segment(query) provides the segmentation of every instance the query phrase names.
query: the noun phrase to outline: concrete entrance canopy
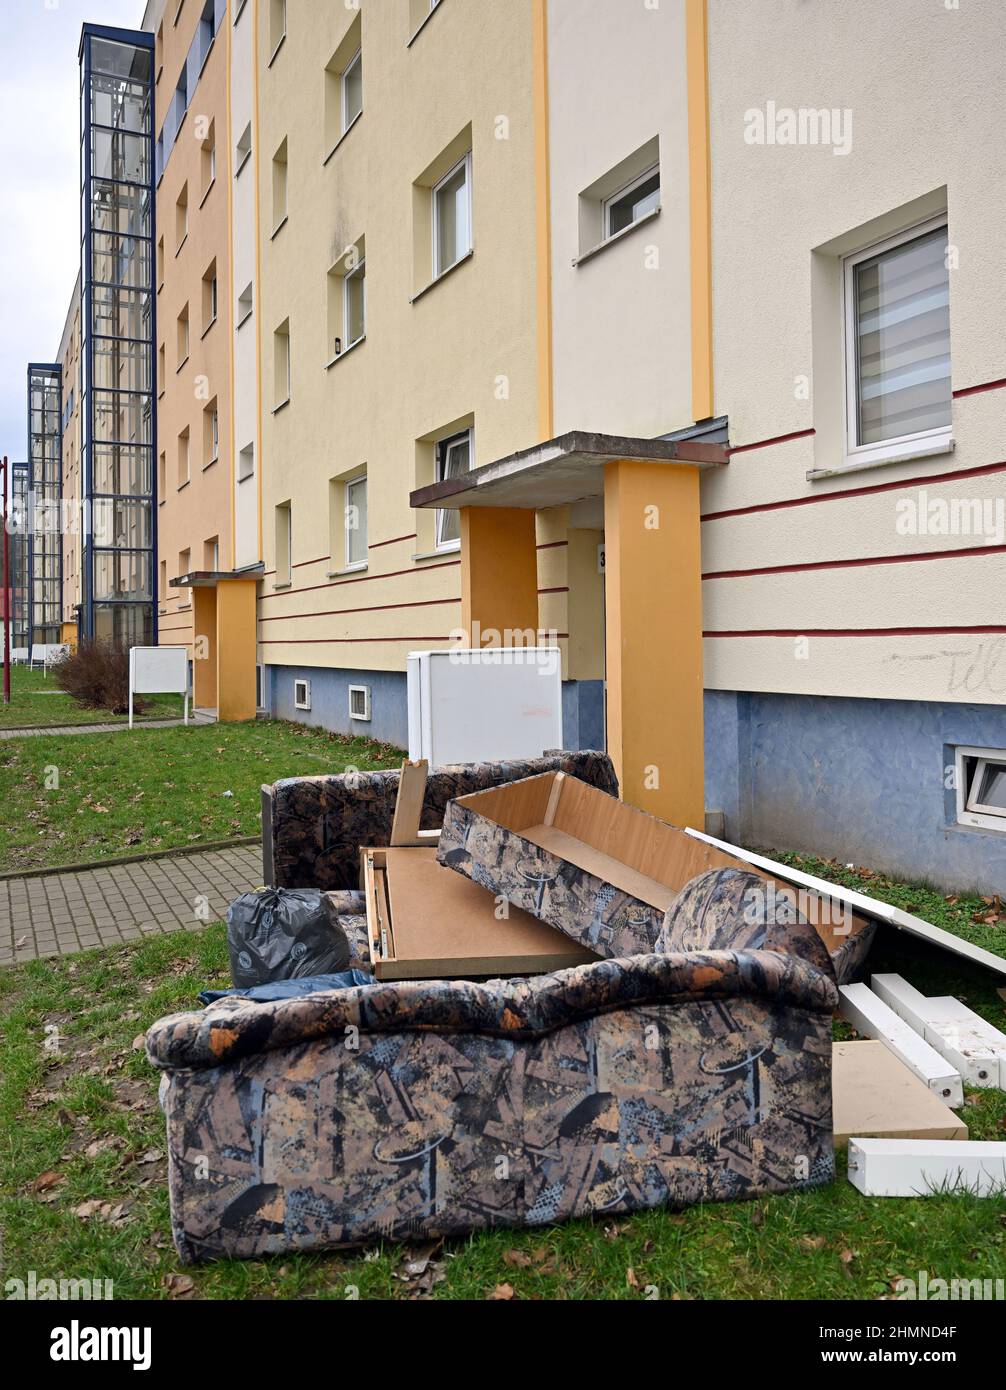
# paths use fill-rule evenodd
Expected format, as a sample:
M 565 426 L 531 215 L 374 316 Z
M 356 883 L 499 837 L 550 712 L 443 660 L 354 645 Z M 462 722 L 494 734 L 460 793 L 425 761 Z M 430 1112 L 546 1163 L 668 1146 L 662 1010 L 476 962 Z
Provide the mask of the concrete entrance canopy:
M 189 587 L 193 594 L 193 660 L 194 680 L 193 703 L 197 708 L 216 709 L 219 722 L 232 722 L 255 719 L 256 713 L 257 586 L 262 574 L 262 566 L 240 571 L 194 571 L 170 580 L 172 587 Z
M 575 431 L 475 469 L 468 475 L 417 489 L 410 497 L 412 507 L 459 509 L 461 522 L 462 624 L 471 638 L 474 625 L 501 633 L 538 629 L 535 511 L 595 497 L 603 497 L 605 548 L 605 663 L 607 743 L 626 800 L 676 825 L 704 828 L 702 621 L 699 473 L 728 463 L 727 446 L 686 439 L 652 440 Z

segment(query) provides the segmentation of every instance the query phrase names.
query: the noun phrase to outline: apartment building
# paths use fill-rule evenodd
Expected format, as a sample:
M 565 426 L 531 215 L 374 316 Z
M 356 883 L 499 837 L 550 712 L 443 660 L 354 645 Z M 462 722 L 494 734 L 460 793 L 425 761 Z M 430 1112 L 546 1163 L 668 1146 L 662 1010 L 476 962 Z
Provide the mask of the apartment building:
M 972 157 L 990 142 L 1001 107 L 994 0 L 951 6 L 777 3 L 739 7 L 726 0 L 371 0 L 321 7 L 285 0 L 151 0 L 138 46 L 150 45 L 156 221 L 150 351 L 157 400 L 152 624 L 158 640 L 192 647 L 196 701 L 231 719 L 270 714 L 406 743 L 406 653 L 451 643 L 506 644 L 538 631 L 562 650 L 565 744 L 611 750 L 627 799 L 678 823 L 701 824 L 708 812 L 733 840 L 799 848 L 992 891 L 1006 866 L 1002 484 L 1006 368 L 996 322 L 1004 235 L 994 212 L 1001 176 Z M 63 436 L 64 485 L 87 496 L 88 413 L 84 405 L 79 482 Z M 941 123 L 930 117 L 931 91 L 971 94 Z M 862 58 L 863 37 L 886 58 L 882 80 Z M 87 363 L 87 261 L 84 257 L 81 363 Z M 53 389 L 52 368 L 41 366 L 38 400 Z M 72 597 L 65 551 L 57 589 Z
M 223 0 L 150 0 L 143 27 L 154 34 L 156 241 L 157 545 L 158 641 L 188 647 L 192 660 L 194 703 L 226 719 L 255 717 L 255 606 L 258 554 L 257 513 L 251 543 L 245 541 L 246 516 L 236 525 L 235 480 L 246 439 L 235 449 L 235 256 L 231 238 L 234 177 L 243 171 L 232 152 L 232 56 L 242 12 L 231 14 Z M 236 363 L 244 385 L 250 367 L 243 357 Z M 244 101 L 250 104 L 254 90 L 245 76 Z M 241 34 L 252 25 L 250 9 Z

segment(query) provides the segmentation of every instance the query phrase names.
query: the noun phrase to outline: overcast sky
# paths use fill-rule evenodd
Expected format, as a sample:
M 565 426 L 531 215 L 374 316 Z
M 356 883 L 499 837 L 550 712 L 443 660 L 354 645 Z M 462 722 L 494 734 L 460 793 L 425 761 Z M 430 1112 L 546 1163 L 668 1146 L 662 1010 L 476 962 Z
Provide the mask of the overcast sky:
M 78 45 L 83 21 L 133 28 L 141 24 L 144 0 L 2 0 L 0 110 L 0 171 L 4 196 L 0 210 L 0 452 L 20 460 L 27 456 L 26 371 L 28 361 L 52 361 L 58 350 L 66 311 L 79 266 L 78 155 Z

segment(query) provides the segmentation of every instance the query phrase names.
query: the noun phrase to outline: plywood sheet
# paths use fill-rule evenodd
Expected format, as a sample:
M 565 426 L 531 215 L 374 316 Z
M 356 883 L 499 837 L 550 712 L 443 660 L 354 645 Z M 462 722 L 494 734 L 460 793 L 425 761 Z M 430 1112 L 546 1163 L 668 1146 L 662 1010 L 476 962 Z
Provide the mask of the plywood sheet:
M 903 1063 L 879 1041 L 833 1043 L 833 1119 L 835 1146 L 844 1145 L 853 1137 L 940 1139 L 968 1139 L 967 1126 Z
M 393 957 L 374 962 L 380 979 L 439 978 L 545 973 L 597 959 L 595 955 L 522 910 L 509 905 L 507 919 L 496 917 L 496 899 L 489 891 L 439 864 L 433 848 L 390 848 L 382 852 L 386 870 Z

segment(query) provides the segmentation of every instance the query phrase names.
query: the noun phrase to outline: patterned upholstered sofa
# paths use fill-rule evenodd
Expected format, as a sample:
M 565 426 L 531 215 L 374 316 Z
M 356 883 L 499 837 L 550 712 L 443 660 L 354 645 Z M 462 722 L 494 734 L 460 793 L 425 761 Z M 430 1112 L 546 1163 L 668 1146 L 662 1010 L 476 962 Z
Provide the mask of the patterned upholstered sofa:
M 745 871 L 721 870 L 693 882 L 674 905 L 649 953 L 590 964 L 533 979 L 381 983 L 260 1005 L 229 997 L 204 1010 L 163 1018 L 147 1033 L 147 1056 L 163 1073 L 173 1235 L 185 1261 L 461 1233 L 493 1225 L 535 1225 L 580 1215 L 744 1197 L 818 1185 L 832 1179 L 831 1016 L 838 1000 L 832 963 L 815 929 L 801 921 L 758 921 L 736 909 L 756 879 Z M 394 809 L 394 774 L 376 774 L 347 785 L 329 777 L 275 785 L 271 831 L 277 883 L 301 886 L 313 876 L 330 889 L 352 941 L 365 942 L 362 895 L 345 887 L 359 846 L 386 838 Z M 425 817 L 436 826 L 437 804 L 464 789 L 507 779 L 494 765 L 434 772 Z M 611 765 L 593 753 L 506 766 L 512 778 L 559 766 L 615 791 Z

